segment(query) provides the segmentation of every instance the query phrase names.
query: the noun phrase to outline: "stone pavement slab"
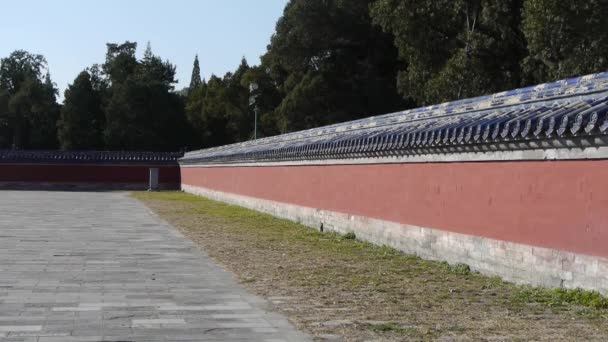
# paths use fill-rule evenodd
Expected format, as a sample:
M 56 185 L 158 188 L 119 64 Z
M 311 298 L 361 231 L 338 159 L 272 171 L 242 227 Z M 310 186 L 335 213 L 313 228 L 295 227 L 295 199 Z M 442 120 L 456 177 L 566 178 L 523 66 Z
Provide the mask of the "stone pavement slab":
M 214 264 L 211 259 L 177 231 L 154 215 L 141 203 L 120 192 L 72 192 L 0 191 L 0 341 L 26 341 L 47 342 L 94 341 L 309 341 L 309 337 L 297 331 L 283 316 L 268 311 L 266 301 L 248 293 L 236 283 L 231 274 Z

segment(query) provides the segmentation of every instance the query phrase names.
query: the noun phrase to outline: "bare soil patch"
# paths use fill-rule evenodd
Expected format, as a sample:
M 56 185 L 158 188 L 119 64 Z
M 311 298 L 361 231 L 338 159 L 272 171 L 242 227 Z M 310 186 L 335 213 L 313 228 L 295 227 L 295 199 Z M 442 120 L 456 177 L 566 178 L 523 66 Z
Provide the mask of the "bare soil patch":
M 288 316 L 297 327 L 313 334 L 317 340 L 369 341 L 440 340 L 480 340 L 484 341 L 523 340 L 567 341 L 578 340 L 608 341 L 608 301 L 594 292 L 550 290 L 518 286 L 471 272 L 465 265 L 449 265 L 403 254 L 390 248 L 376 246 L 345 236 L 319 232 L 297 224 L 253 211 L 178 192 L 136 193 L 132 194 L 195 242 L 220 264 L 234 273 L 243 285 L 253 292 L 270 300 L 276 310 Z

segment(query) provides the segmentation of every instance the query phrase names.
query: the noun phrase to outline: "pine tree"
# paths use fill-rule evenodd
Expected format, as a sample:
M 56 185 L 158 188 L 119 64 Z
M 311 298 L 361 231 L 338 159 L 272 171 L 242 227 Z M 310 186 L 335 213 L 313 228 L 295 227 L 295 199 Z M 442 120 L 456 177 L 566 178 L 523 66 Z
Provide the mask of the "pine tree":
M 111 71 L 110 75 L 111 87 L 107 101 L 104 106 L 105 118 L 104 140 L 107 148 L 113 150 L 164 151 L 177 150 L 184 145 L 184 134 L 180 133 L 185 125 L 184 106 L 179 95 L 173 92 L 175 82 L 175 66 L 153 54 L 152 50 L 148 44 L 142 60 L 135 59 L 135 45 L 127 42 L 121 45 L 113 44 L 108 44 L 108 57 L 102 69 Z M 121 78 L 112 78 L 116 74 Z
M 144 52 L 144 58 L 143 56 L 144 61 L 152 59 L 154 56 L 151 48 L 151 44 L 148 40 L 145 51 Z
M 90 74 L 86 71 L 82 71 L 65 92 L 65 96 L 64 105 L 61 110 L 61 115 L 58 125 L 58 136 L 62 149 L 71 150 L 77 149 L 84 150 L 99 149 L 103 148 L 103 139 L 102 134 L 105 120 L 102 109 L 102 105 L 101 94 L 93 88 Z
M 190 93 L 199 87 L 202 83 L 200 73 L 200 68 L 199 64 L 198 55 L 195 55 L 195 58 L 192 73 L 190 85 L 188 89 L 189 93 Z

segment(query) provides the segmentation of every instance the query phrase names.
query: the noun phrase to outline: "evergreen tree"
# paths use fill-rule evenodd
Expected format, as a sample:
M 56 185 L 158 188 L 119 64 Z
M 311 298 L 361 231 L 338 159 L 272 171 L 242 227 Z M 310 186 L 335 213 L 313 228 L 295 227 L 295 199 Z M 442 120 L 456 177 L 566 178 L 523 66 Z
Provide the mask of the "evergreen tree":
M 204 102 L 205 101 L 208 88 L 208 83 L 203 80 L 200 86 L 188 92 L 185 102 L 185 111 L 189 127 L 191 128 L 192 137 L 190 139 L 190 148 L 195 149 L 199 149 L 205 146 L 204 143 L 204 135 L 203 133 L 206 128 L 202 118 L 202 110 Z
M 370 7 L 374 22 L 393 35 L 401 58 L 407 66 L 399 72 L 398 81 L 399 90 L 403 96 L 412 97 L 420 104 L 430 104 L 480 95 L 518 87 L 522 81 L 520 62 L 526 55 L 526 47 L 520 27 L 523 0 L 378 0 Z
M 7 57 L 0 60 L 0 131 L 2 135 L 0 142 L 4 148 L 8 147 L 17 149 L 30 148 L 55 148 L 57 144 L 56 135 L 56 121 L 58 117 L 59 106 L 56 101 L 57 90 L 49 74 L 45 58 L 41 55 L 32 54 L 22 50 L 16 50 Z
M 106 145 L 109 149 L 146 150 L 155 150 L 160 151 L 180 149 L 184 143 L 184 134 L 179 132 L 185 127 L 184 105 L 179 95 L 173 93 L 175 81 L 175 66 L 152 53 L 151 48 L 147 48 L 141 61 L 135 59 L 135 43 L 126 42 L 120 45 L 108 44 L 107 58 L 103 68 L 110 79 L 109 99 L 105 108 L 106 124 L 104 134 Z
M 58 123 L 58 136 L 60 143 L 62 149 L 71 150 L 86 150 L 103 149 L 103 138 L 102 134 L 105 123 L 102 107 L 101 93 L 94 89 L 89 72 L 83 70 L 65 92 L 64 104 L 61 113 L 61 117 Z
M 61 107 L 57 102 L 56 98 L 58 91 L 56 85 L 52 80 L 50 74 L 47 69 L 43 84 L 36 84 L 35 92 L 37 101 L 33 101 L 32 111 L 29 122 L 28 148 L 39 149 L 54 149 L 58 147 L 57 130 L 57 122 L 59 118 Z
M 259 115 L 258 131 L 266 136 L 405 109 L 410 106 L 430 104 L 487 94 L 520 86 L 608 70 L 608 0 L 591 0 L 582 2 L 555 0 L 289 0 L 260 64 L 252 67 L 243 59 L 235 71 L 206 81 L 201 79 L 198 55 L 194 59 L 190 84 L 180 92 L 175 92 L 175 66 L 155 55 L 149 42 L 141 59 L 136 58 L 137 42 L 108 43 L 105 64 L 93 66 L 79 74 L 66 91 L 63 109 L 56 101 L 57 90 L 43 56 L 19 50 L 0 60 L 0 148 L 56 148 L 59 140 L 63 149 L 168 150 L 214 146 L 251 139 L 253 132 L 253 109 L 249 104 L 249 84 L 258 84 L 256 103 Z
M 11 120 L 10 119 L 11 115 L 9 111 L 9 105 L 10 97 L 8 92 L 6 89 L 0 88 L 0 149 L 5 149 L 10 147 L 13 139 L 12 134 Z
M 146 48 L 144 52 L 144 56 L 143 59 L 145 60 L 149 60 L 153 58 L 154 56 L 152 50 L 150 41 L 148 41 L 146 45 Z
M 250 84 L 254 83 L 258 85 L 257 95 L 255 105 L 258 110 L 258 137 L 270 136 L 279 134 L 279 119 L 275 110 L 282 100 L 282 96 L 268 70 L 264 65 L 249 67 L 249 69 L 244 74 L 241 80 L 241 85 L 245 88 L 249 88 Z M 248 111 L 252 112 L 254 108 L 250 106 Z
M 263 57 L 263 67 L 268 69 L 283 98 L 274 115 L 280 132 L 284 132 L 309 128 L 402 109 L 407 106 L 396 91 L 395 80 L 397 72 L 402 66 L 390 35 L 373 25 L 369 13 L 370 0 L 341 1 L 337 0 L 320 1 L 292 0 L 287 5 L 278 23 L 267 52 Z
M 111 84 L 120 84 L 124 82 L 134 73 L 138 63 L 135 54 L 137 47 L 137 43 L 126 41 L 125 43 L 118 45 L 119 44 L 110 43 L 106 44 L 107 47 L 106 60 L 102 67 L 104 74 L 107 75 L 108 79 Z
M 188 88 L 189 92 L 189 93 L 197 89 L 202 83 L 200 72 L 200 69 L 198 55 L 195 55 L 195 59 L 193 65 L 192 74 L 190 84 Z
M 523 63 L 528 76 L 527 83 L 537 83 L 593 73 L 608 70 L 608 22 L 606 18 L 608 14 L 608 1 L 603 0 L 570 1 L 558 0 L 525 0 L 523 27 L 530 54 Z
M 240 65 L 234 73 L 228 73 L 222 78 L 212 76 L 203 89 L 204 93 L 200 106 L 200 112 L 197 116 L 196 121 L 201 130 L 199 131 L 202 147 L 215 146 L 247 140 L 252 137 L 253 129 L 253 113 L 248 105 L 249 93 L 248 86 L 243 85 L 242 80 L 250 68 L 247 62 L 243 57 Z
M 229 74 L 225 77 L 224 82 L 226 86 L 225 99 L 224 98 L 225 113 L 227 120 L 226 134 L 232 142 L 238 142 L 248 140 L 253 137 L 254 116 L 253 112 L 249 107 L 249 85 L 244 85 L 242 81 L 247 72 L 249 71 L 250 67 L 244 56 L 239 66 L 234 73 Z

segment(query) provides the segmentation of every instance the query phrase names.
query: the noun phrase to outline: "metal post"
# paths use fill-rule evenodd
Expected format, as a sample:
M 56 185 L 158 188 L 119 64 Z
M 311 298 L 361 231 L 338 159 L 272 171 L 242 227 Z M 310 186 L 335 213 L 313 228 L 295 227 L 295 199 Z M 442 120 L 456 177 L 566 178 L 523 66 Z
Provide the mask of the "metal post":
M 258 109 L 257 104 L 254 109 L 254 140 L 257 139 L 257 125 Z
M 258 91 L 257 93 L 258 88 L 258 84 L 256 83 L 251 83 L 249 88 L 250 92 L 249 104 L 250 106 L 254 106 L 254 140 L 257 139 L 257 126 L 258 106 L 256 100 L 259 95 Z
M 149 187 L 148 191 L 158 191 L 159 185 L 159 169 L 157 168 L 150 168 L 149 171 Z

